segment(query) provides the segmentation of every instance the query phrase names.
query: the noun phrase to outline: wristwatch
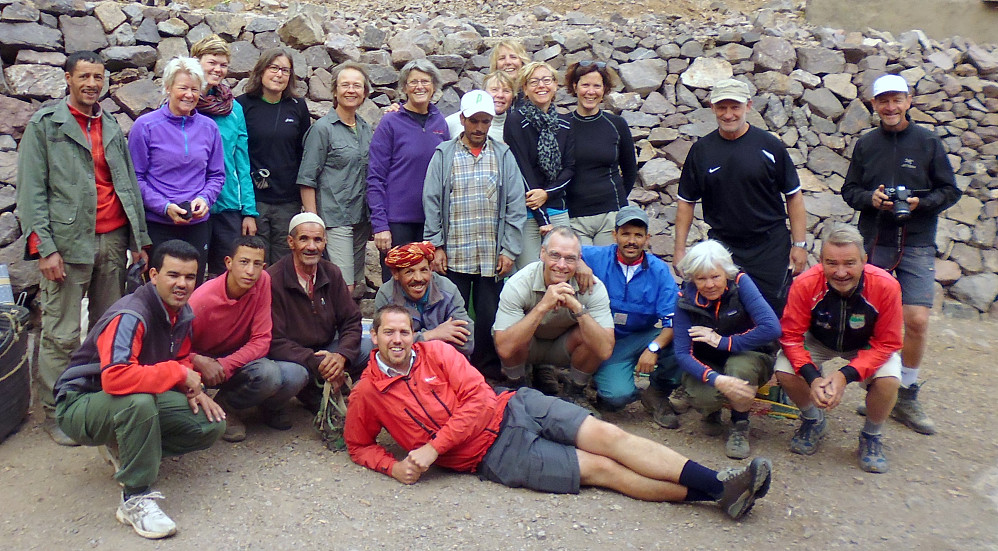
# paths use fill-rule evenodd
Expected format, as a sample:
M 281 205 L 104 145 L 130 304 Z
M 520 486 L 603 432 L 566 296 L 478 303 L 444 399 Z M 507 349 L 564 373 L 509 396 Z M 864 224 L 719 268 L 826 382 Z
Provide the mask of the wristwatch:
M 651 352 L 656 354 L 660 351 L 661 347 L 660 346 L 657 342 L 653 341 L 648 344 L 647 349 Z
M 589 310 L 588 307 L 582 307 L 584 308 L 577 313 L 574 312 L 569 309 L 570 316 L 574 319 L 577 320 L 581 317 L 587 314 L 589 314 Z
M 801 241 L 799 242 L 793 242 L 791 246 L 801 248 L 806 248 L 807 243 L 805 242 L 807 241 Z

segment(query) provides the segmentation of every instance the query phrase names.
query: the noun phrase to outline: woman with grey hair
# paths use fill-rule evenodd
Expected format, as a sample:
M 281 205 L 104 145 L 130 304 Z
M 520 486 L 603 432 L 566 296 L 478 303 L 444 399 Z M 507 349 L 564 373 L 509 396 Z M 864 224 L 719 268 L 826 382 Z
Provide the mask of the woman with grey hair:
M 373 89 L 366 71 L 359 63 L 346 62 L 333 69 L 334 108 L 312 126 L 304 138 L 304 153 L 297 180 L 304 210 L 320 215 L 327 227 L 326 249 L 330 260 L 340 268 L 345 282 L 351 291 L 364 282 L 365 251 L 370 232 L 365 196 L 369 149 L 372 136 L 372 127 L 356 113 Z
M 367 180 L 367 194 L 372 229 L 376 246 L 381 250 L 383 256 L 391 247 L 422 240 L 424 217 L 422 199 L 423 185 L 428 165 L 436 146 L 450 138 L 446 122 L 432 100 L 442 83 L 439 71 L 433 64 L 423 58 L 409 61 L 401 70 L 399 80 L 399 91 L 406 98 L 399 111 L 385 113 L 371 139 Z M 383 280 L 387 281 L 391 276 L 387 267 L 382 263 Z
M 218 127 L 210 118 L 197 112 L 196 107 L 205 83 L 205 76 L 199 61 L 193 57 L 172 58 L 164 68 L 163 81 L 167 99 L 160 108 L 137 118 L 128 136 L 130 153 L 144 204 L 149 235 L 155 249 L 159 244 L 172 239 L 181 239 L 193 245 L 201 254 L 197 282 L 203 281 L 210 233 L 208 222 L 210 208 L 217 198 L 225 181 L 224 151 Z
M 676 268 L 683 274 L 684 281 L 674 317 L 674 348 L 677 360 L 683 371 L 683 384 L 690 397 L 691 405 L 704 415 L 704 433 L 718 437 L 723 431 L 720 416 L 725 401 L 730 402 L 732 424 L 725 448 L 727 457 L 742 459 L 749 456 L 749 412 L 758 387 L 769 381 L 773 374 L 773 358 L 763 350 L 781 334 L 779 320 L 748 275 L 739 271 L 728 251 L 717 241 L 709 240 L 692 247 Z

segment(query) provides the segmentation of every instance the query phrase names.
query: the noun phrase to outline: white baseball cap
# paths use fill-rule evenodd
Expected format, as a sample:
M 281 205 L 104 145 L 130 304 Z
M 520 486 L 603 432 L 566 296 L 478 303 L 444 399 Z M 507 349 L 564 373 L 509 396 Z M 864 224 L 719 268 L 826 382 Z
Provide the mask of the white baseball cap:
M 873 84 L 873 97 L 877 97 L 881 94 L 891 92 L 909 93 L 909 88 L 906 80 L 902 77 L 898 75 L 889 75 L 880 76 Z
M 494 101 L 492 97 L 484 91 L 480 90 L 473 90 L 468 92 L 462 97 L 460 106 L 461 112 L 466 118 L 474 115 L 478 113 L 485 113 L 494 117 L 496 115 Z

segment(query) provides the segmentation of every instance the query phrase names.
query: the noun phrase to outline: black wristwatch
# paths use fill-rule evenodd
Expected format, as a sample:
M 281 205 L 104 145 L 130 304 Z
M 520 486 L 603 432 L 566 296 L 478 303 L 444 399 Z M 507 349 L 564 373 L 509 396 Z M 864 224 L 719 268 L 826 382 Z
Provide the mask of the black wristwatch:
M 584 306 L 582 310 L 577 313 L 573 312 L 574 311 L 569 310 L 570 315 L 573 319 L 577 320 L 581 317 L 586 315 L 590 313 L 588 307 Z

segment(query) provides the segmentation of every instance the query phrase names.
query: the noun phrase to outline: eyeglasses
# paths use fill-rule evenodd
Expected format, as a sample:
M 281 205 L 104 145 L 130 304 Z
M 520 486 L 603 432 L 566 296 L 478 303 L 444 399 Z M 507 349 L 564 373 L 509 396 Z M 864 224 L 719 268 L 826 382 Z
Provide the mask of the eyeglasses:
M 527 85 L 530 87 L 535 87 L 542 84 L 547 86 L 555 83 L 554 77 L 548 76 L 540 78 L 532 78 L 527 81 Z
M 566 264 L 570 265 L 574 265 L 578 262 L 579 258 L 573 255 L 563 256 L 561 254 L 554 252 L 547 252 L 546 254 L 548 258 L 553 264 L 557 264 L 561 261 L 564 260 Z
M 289 67 L 282 67 L 275 64 L 271 64 L 266 67 L 267 71 L 275 73 L 280 73 L 283 75 L 288 76 L 292 73 L 292 69 Z
M 411 80 L 407 81 L 406 85 L 410 88 L 427 87 L 433 84 L 432 80 L 424 79 L 419 79 L 417 80 Z
M 580 67 L 587 67 L 595 65 L 597 69 L 601 70 L 606 67 L 606 62 L 589 60 L 583 60 L 578 62 Z
M 365 85 L 361 83 L 341 83 L 337 85 L 339 89 L 348 90 L 365 90 Z

